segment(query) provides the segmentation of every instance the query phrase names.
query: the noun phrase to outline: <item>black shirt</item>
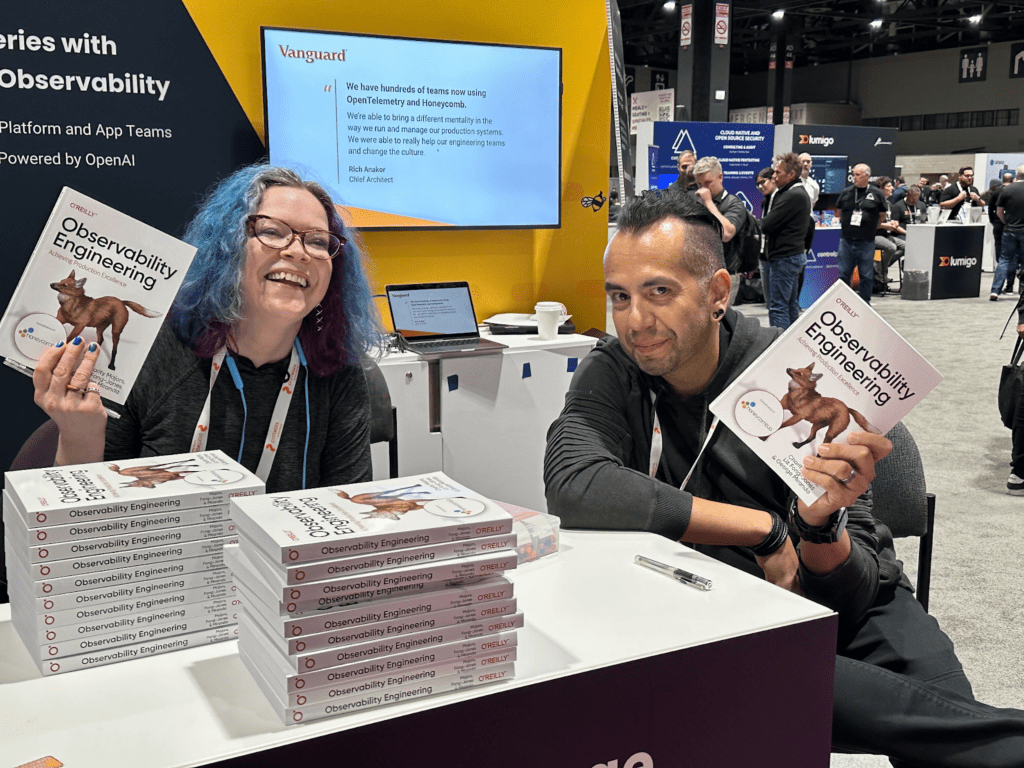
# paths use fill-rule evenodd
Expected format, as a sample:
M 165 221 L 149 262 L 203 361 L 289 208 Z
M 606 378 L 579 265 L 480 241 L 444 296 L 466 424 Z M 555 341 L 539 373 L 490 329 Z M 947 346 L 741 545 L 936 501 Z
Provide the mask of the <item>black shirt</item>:
M 841 216 L 842 238 L 849 240 L 873 240 L 879 221 L 881 212 L 887 210 L 884 194 L 880 188 L 870 184 L 865 188 L 860 188 L 854 185 L 849 186 L 840 193 L 836 206 L 840 211 Z M 854 226 L 851 222 L 852 216 L 855 211 L 860 211 L 862 215 L 860 226 Z
M 798 177 L 776 192 L 769 211 L 761 220 L 761 230 L 766 239 L 766 258 L 770 260 L 785 257 L 805 252 L 804 241 L 808 227 L 812 225 L 810 217 L 810 200 Z
M 966 198 L 950 208 L 950 219 L 955 218 L 965 203 L 969 206 L 972 205 L 971 193 L 978 194 L 977 188 L 973 186 L 968 186 L 959 181 L 945 188 L 941 196 L 940 202 L 945 202 L 953 199 L 959 196 L 965 188 L 968 192 Z
M 1024 232 L 1024 181 L 1017 181 L 1009 185 L 1004 186 L 1000 192 L 997 203 L 998 206 L 1004 208 L 1005 227 L 1004 231 L 1008 231 L 1017 233 Z
M 736 250 L 740 230 L 745 222 L 746 208 L 737 196 L 729 193 L 723 189 L 719 196 L 711 199 L 719 212 L 735 227 L 736 231 L 732 240 L 724 244 L 724 248 L 727 268 L 730 273 L 735 273 L 739 267 L 739 256 Z
M 919 199 L 912 208 L 909 207 L 905 198 L 893 205 L 890 214 L 891 218 L 897 221 L 900 227 L 904 229 L 910 224 L 918 224 L 927 222 L 927 211 L 926 207 Z

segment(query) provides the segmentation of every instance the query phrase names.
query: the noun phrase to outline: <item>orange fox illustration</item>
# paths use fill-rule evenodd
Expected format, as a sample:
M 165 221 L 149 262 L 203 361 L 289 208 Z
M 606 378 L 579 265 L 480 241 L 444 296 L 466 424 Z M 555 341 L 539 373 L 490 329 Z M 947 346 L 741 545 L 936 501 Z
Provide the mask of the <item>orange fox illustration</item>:
M 198 468 L 189 468 L 195 465 L 178 461 L 160 464 L 121 468 L 115 464 L 109 464 L 108 469 L 123 476 L 137 478 L 130 482 L 126 483 L 121 487 L 132 487 L 153 488 L 160 484 L 174 480 L 181 479 L 188 475 L 198 471 Z M 169 469 L 177 465 L 178 469 Z
M 67 278 L 50 284 L 51 288 L 58 292 L 59 309 L 56 316 L 59 322 L 74 326 L 67 338 L 68 342 L 80 334 L 85 327 L 92 327 L 96 329 L 98 344 L 102 345 L 104 330 L 111 328 L 112 350 L 108 368 L 115 371 L 115 362 L 119 340 L 122 332 L 129 319 L 129 309 L 145 317 L 154 318 L 162 313 L 149 310 L 132 301 L 126 301 L 110 296 L 94 299 L 85 295 L 84 288 L 86 278 L 76 279 L 74 269 Z
M 879 434 L 878 430 L 869 424 L 866 418 L 859 412 L 849 407 L 839 399 L 823 396 L 816 391 L 816 384 L 823 374 L 813 374 L 814 362 L 805 368 L 787 368 L 786 372 L 791 378 L 787 392 L 780 401 L 783 408 L 791 413 L 790 417 L 783 421 L 779 429 L 791 426 L 805 420 L 811 423 L 811 432 L 806 440 L 792 443 L 795 448 L 800 448 L 813 441 L 820 430 L 827 427 L 823 442 L 827 444 L 849 427 L 851 416 L 863 430 Z

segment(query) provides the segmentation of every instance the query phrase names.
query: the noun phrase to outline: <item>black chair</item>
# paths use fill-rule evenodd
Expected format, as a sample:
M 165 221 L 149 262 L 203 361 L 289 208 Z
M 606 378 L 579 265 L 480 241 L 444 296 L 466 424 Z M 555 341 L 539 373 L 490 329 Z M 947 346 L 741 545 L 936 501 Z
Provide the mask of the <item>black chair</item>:
M 893 444 L 893 451 L 876 464 L 876 477 L 872 485 L 874 504 L 874 516 L 889 527 L 895 537 L 920 536 L 916 597 L 927 612 L 929 597 L 935 509 L 935 495 L 926 491 L 924 472 L 919 450 L 910 432 L 901 422 L 886 435 Z
M 397 412 L 392 405 L 387 383 L 376 362 L 368 358 L 364 360 L 363 367 L 368 389 L 370 406 L 370 443 L 387 442 L 389 447 L 389 478 L 398 477 Z

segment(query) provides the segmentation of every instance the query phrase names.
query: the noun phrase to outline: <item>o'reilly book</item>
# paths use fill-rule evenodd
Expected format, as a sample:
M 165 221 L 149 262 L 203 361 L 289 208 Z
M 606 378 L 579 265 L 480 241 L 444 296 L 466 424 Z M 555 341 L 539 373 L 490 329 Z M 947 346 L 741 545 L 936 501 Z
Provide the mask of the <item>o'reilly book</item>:
M 814 455 L 822 443 L 844 443 L 851 432 L 864 431 L 885 434 L 943 379 L 941 374 L 849 287 L 839 280 L 821 297 L 711 404 L 710 410 L 780 476 L 805 504 L 813 503 L 825 490 L 805 479 L 800 472 L 804 456 Z
M 232 518 L 241 532 L 275 563 L 294 565 L 309 562 L 510 533 L 512 529 L 512 516 L 498 505 L 450 479 L 440 471 L 422 475 L 342 486 L 272 494 L 256 499 L 235 499 L 232 503 Z
M 46 526 L 93 523 L 97 521 L 161 512 L 177 512 L 193 508 L 224 505 L 233 497 L 264 493 L 264 484 L 257 476 L 218 450 L 176 455 L 23 470 L 5 473 L 5 496 L 10 499 L 30 530 Z
M 196 251 L 193 247 L 70 188 L 64 186 L 0 324 L 0 352 L 14 368 L 30 374 L 42 354 L 57 343 L 81 336 L 86 344 L 97 341 L 102 351 L 91 379 L 106 398 L 123 405 Z

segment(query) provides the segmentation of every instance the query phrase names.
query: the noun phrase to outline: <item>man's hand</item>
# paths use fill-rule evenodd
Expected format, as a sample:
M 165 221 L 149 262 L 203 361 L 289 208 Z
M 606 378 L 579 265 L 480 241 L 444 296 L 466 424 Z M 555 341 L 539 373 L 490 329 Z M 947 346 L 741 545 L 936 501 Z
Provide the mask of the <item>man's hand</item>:
M 694 193 L 706 206 L 710 206 L 712 203 L 712 196 L 710 190 L 706 188 L 702 187 L 697 189 Z
M 875 464 L 891 452 L 893 445 L 885 436 L 864 432 L 852 432 L 848 438 L 848 444 L 828 443 L 818 446 L 818 455 L 805 457 L 801 473 L 806 479 L 819 485 L 826 491 L 814 504 L 808 507 L 801 501 L 798 506 L 798 513 L 809 526 L 823 525 L 831 514 L 842 507 L 850 506 L 867 488 L 875 476 Z
M 970 194 L 973 203 L 978 203 L 982 202 L 980 196 L 976 193 L 972 191 Z
M 774 553 L 765 557 L 756 557 L 757 564 L 764 570 L 766 581 L 798 594 L 803 595 L 798 576 L 799 559 L 791 540 L 787 538 L 786 542 Z

